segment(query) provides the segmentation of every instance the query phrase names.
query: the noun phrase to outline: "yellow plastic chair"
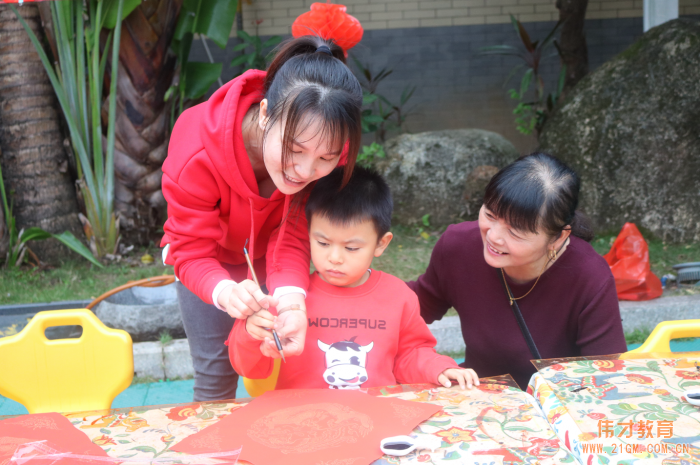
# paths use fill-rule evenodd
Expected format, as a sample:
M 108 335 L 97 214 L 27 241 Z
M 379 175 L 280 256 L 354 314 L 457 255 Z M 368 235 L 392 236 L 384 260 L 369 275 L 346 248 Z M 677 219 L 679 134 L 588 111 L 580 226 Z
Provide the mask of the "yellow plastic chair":
M 46 311 L 38 313 L 20 333 L 0 339 L 0 394 L 23 404 L 30 413 L 79 411 L 109 409 L 114 398 L 130 384 L 134 374 L 132 341 L 128 332 L 108 328 L 88 309 L 66 310 Z M 80 338 L 51 340 L 45 337 L 45 328 L 66 325 L 81 325 L 83 330 Z
M 622 355 L 632 354 L 631 355 L 642 353 L 667 353 L 671 352 L 670 343 L 672 339 L 692 337 L 700 337 L 700 319 L 693 320 L 685 320 L 665 321 L 658 324 L 643 344 L 639 347 Z
M 271 375 L 264 379 L 251 379 L 243 377 L 243 380 L 246 390 L 251 397 L 257 397 L 264 393 L 275 389 L 279 374 L 281 363 L 281 359 L 275 359 L 273 369 Z

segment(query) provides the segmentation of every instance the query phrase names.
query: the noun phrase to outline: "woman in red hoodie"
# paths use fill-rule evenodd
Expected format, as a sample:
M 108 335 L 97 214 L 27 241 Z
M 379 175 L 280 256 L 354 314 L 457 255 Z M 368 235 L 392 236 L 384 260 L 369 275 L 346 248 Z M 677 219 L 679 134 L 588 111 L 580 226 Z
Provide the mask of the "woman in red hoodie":
M 186 110 L 177 121 L 170 140 L 168 156 L 163 166 L 163 192 L 168 203 L 168 217 L 162 242 L 166 264 L 174 264 L 179 304 L 195 370 L 194 401 L 218 400 L 235 397 L 238 375 L 232 370 L 225 343 L 236 318 L 245 318 L 263 307 L 298 305 L 304 310 L 305 291 L 308 287 L 310 258 L 307 223 L 303 211 L 303 202 L 314 181 L 328 174 L 339 164 L 345 164 L 344 184 L 350 178 L 360 144 L 362 92 L 360 84 L 346 65 L 344 52 L 339 46 L 315 36 L 305 36 L 290 41 L 281 48 L 266 72 L 251 70 L 223 86 L 206 102 Z M 290 311 L 280 315 L 277 326 L 286 356 L 302 353 L 306 328 L 305 312 Z M 243 251 L 245 243 L 258 277 L 274 295 L 268 296 L 251 281 Z

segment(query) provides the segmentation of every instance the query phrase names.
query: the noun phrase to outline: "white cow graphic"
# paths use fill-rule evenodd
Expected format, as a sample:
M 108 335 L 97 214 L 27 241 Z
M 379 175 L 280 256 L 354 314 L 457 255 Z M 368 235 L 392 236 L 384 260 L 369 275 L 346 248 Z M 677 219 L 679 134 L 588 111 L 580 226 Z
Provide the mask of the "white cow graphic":
M 321 350 L 325 352 L 326 369 L 323 375 L 324 379 L 329 385 L 329 389 L 359 389 L 361 384 L 367 381 L 368 377 L 366 369 L 366 363 L 367 353 L 373 348 L 373 341 L 363 347 L 354 341 L 356 336 L 347 341 L 336 342 L 329 345 L 318 339 L 318 345 Z

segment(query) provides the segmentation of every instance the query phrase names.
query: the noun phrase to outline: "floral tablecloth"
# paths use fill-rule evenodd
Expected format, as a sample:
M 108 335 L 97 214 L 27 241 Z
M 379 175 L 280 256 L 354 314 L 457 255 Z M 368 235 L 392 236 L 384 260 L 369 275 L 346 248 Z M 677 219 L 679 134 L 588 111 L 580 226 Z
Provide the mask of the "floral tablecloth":
M 369 390 L 368 394 L 397 397 L 410 401 L 435 403 L 444 406 L 442 411 L 417 427 L 412 434 L 417 438 L 428 436 L 440 438 L 432 441 L 440 445 L 435 452 L 421 449 L 401 458 L 385 456 L 373 463 L 379 465 L 411 463 L 488 465 L 577 463 L 574 456 L 562 445 L 532 397 L 520 390 L 509 375 L 483 379 L 478 389 L 463 391 L 457 387 L 445 388 L 430 385 L 394 386 Z M 97 412 L 84 412 L 65 415 L 71 422 L 111 456 L 126 459 L 123 463 L 128 464 L 128 459 L 172 458 L 172 463 L 217 463 L 216 459 L 198 460 L 170 450 L 172 445 L 218 421 L 235 409 L 244 408 L 248 400 L 132 408 Z M 344 463 L 341 457 L 337 464 Z
M 527 391 L 534 395 L 558 436 L 583 464 L 615 464 L 622 465 L 669 464 L 700 465 L 700 407 L 689 404 L 682 394 L 688 389 L 700 389 L 700 354 L 642 354 L 633 359 L 620 359 L 620 355 L 601 357 L 536 361 L 539 372 L 533 375 Z

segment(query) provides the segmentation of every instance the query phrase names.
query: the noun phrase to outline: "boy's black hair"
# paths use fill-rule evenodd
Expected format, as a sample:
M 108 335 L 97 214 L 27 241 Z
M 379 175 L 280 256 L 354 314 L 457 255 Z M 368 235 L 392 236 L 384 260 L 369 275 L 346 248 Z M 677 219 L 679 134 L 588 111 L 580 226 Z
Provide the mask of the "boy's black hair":
M 386 182 L 378 173 L 371 169 L 355 166 L 351 177 L 347 185 L 341 189 L 343 177 L 343 167 L 337 168 L 328 175 L 318 180 L 311 193 L 306 204 L 306 217 L 310 224 L 313 215 L 323 215 L 333 223 L 346 225 L 365 220 L 371 220 L 380 240 L 390 230 L 393 207 L 391 192 Z

